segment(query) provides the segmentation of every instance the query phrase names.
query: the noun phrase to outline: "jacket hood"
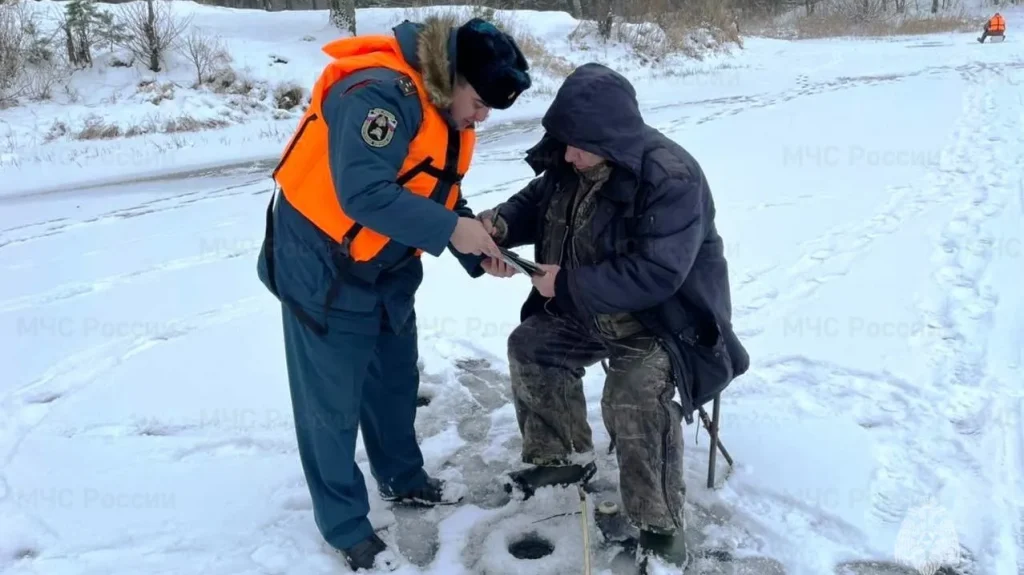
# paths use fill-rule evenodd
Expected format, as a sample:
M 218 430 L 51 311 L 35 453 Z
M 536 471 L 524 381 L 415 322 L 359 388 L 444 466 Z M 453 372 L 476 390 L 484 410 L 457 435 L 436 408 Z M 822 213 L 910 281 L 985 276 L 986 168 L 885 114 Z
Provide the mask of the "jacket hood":
M 542 120 L 542 125 L 546 132 L 544 139 L 530 150 L 527 160 L 535 171 L 555 160 L 554 155 L 567 144 L 595 154 L 640 176 L 642 168 L 645 124 L 637 102 L 635 89 L 624 76 L 601 64 L 589 63 L 579 67 L 566 78 Z

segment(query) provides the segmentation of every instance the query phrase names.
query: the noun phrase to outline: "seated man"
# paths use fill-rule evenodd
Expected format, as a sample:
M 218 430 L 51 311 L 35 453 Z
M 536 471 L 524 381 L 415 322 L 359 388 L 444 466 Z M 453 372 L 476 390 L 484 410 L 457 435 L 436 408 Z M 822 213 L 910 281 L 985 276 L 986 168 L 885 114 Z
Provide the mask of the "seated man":
M 722 240 L 715 229 L 713 200 L 700 165 L 683 148 L 643 122 L 633 86 L 621 75 L 600 64 L 585 64 L 567 77 L 542 121 L 546 134 L 528 153 L 527 161 L 539 176 L 503 204 L 479 214 L 498 244 L 507 248 L 534 244 L 536 260 L 548 273 L 532 279 L 534 286 L 521 312 L 523 322 L 509 335 L 508 348 L 514 403 L 523 440 L 521 459 L 533 467 L 512 474 L 513 480 L 528 494 L 540 486 L 584 482 L 594 475 L 593 444 L 581 379 L 585 368 L 607 358 L 608 370 L 601 403 L 603 420 L 617 451 L 620 490 L 626 515 L 641 531 L 637 560 L 685 567 L 689 558 L 683 538 L 684 502 L 682 418 L 692 423 L 692 414 L 707 398 L 700 388 L 715 379 L 716 392 L 748 368 L 749 358 L 732 331 L 729 280 Z M 691 343 L 711 332 L 710 342 Z M 678 384 L 680 403 L 672 401 Z
M 982 36 L 978 39 L 979 43 L 983 43 L 986 38 L 990 36 L 1002 39 L 1004 36 L 1006 28 L 1005 20 L 1001 14 L 997 12 L 986 22 Z

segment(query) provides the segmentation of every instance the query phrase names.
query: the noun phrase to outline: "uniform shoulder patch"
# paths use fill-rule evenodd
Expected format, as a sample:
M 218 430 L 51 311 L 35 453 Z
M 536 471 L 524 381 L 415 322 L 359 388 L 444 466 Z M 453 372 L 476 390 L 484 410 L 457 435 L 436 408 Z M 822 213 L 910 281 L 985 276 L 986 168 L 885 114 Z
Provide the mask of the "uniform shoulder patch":
M 416 86 L 412 79 L 405 75 L 401 75 L 396 81 L 397 84 L 404 96 L 411 96 L 416 94 L 417 90 Z
M 362 125 L 361 134 L 363 140 L 369 145 L 376 148 L 381 148 L 387 146 L 392 141 L 398 123 L 395 114 L 383 108 L 372 108 L 368 113 Z

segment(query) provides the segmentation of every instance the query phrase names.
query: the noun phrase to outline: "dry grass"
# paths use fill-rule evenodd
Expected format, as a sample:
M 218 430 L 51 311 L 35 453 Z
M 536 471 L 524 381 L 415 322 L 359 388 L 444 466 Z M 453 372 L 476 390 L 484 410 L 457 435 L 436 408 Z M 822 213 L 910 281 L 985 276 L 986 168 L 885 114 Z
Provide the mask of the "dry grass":
M 904 20 L 897 22 L 894 27 L 889 33 L 893 35 L 915 35 L 945 32 L 965 32 L 980 31 L 981 25 L 966 15 L 949 16 L 937 15 L 936 17 Z
M 64 137 L 79 141 L 104 140 L 153 134 L 173 134 L 189 132 L 197 132 L 222 128 L 231 125 L 229 121 L 216 118 L 200 120 L 188 114 L 172 118 L 151 118 L 126 127 L 95 115 L 91 116 L 86 119 L 82 128 L 76 131 L 70 128 L 64 121 L 55 120 L 42 140 L 48 143 Z
M 892 11 L 891 3 L 880 0 L 869 0 L 866 9 L 863 0 L 822 0 L 812 14 L 805 14 L 801 8 L 799 15 L 790 14 L 776 19 L 762 18 L 748 20 L 743 23 L 743 30 L 751 35 L 795 39 L 833 38 L 838 37 L 886 37 L 940 33 L 980 31 L 983 23 L 978 21 L 957 3 L 936 14 L 929 13 L 927 5 L 917 11 L 912 4 L 906 13 L 899 14 Z
M 275 105 L 278 110 L 290 110 L 306 103 L 309 96 L 308 91 L 303 87 L 291 82 L 285 82 L 277 86 L 274 90 L 274 99 Z
M 689 58 L 699 60 L 709 53 L 721 50 L 732 44 L 743 47 L 735 17 L 735 12 L 731 0 L 692 0 L 685 3 L 683 9 L 676 9 L 677 2 L 670 0 L 644 0 L 623 5 L 624 12 L 615 18 L 610 27 L 610 39 L 628 45 L 636 55 L 658 61 L 669 55 L 680 54 Z M 598 33 L 598 22 L 583 22 L 574 34 L 576 40 L 591 36 Z
M 147 101 L 157 106 L 162 102 L 168 100 L 173 100 L 175 96 L 175 89 L 176 85 L 172 82 L 166 81 L 162 82 L 151 79 L 147 79 L 140 81 L 137 85 L 137 93 L 145 97 Z
M 162 124 L 159 132 L 167 134 L 171 133 L 196 132 L 207 130 L 212 130 L 226 127 L 231 124 L 227 120 L 216 118 L 211 118 L 200 120 L 186 114 L 176 118 L 166 119 Z
M 490 8 L 477 6 L 471 7 L 450 6 L 441 8 L 423 6 L 404 9 L 401 18 L 416 21 L 422 21 L 426 14 L 425 9 L 431 14 L 453 17 L 457 20 L 464 21 L 474 17 L 479 17 L 491 22 L 497 27 L 513 37 L 529 62 L 532 69 L 540 70 L 554 78 L 566 78 L 576 67 L 564 58 L 550 52 L 541 40 L 529 30 L 527 26 L 506 12 L 497 12 Z
M 575 68 L 574 64 L 564 58 L 550 52 L 539 39 L 529 34 L 519 34 L 517 38 L 517 42 L 524 55 L 530 63 L 530 67 L 546 71 L 548 75 L 558 78 L 566 78 Z
M 702 59 L 705 54 L 718 50 L 730 43 L 743 47 L 730 0 L 690 0 L 684 10 L 674 10 L 671 0 L 643 0 L 621 4 L 624 12 L 612 22 L 609 40 L 628 46 L 644 65 L 659 63 L 665 57 L 672 54 L 680 54 L 693 59 Z M 514 37 L 533 68 L 556 80 L 564 79 L 575 69 L 575 65 L 564 57 L 551 52 L 542 41 L 521 21 L 507 11 L 498 12 L 490 8 L 478 6 L 456 6 L 441 8 L 418 6 L 404 10 L 401 18 L 420 22 L 427 12 L 454 17 L 461 22 L 471 17 L 480 17 L 491 22 Z M 598 22 L 584 20 L 567 38 L 570 44 L 591 47 L 603 43 Z M 535 86 L 535 93 L 552 92 L 552 86 Z
M 671 46 L 691 57 L 700 59 L 701 53 L 694 53 L 694 32 L 698 31 L 706 35 L 701 45 L 696 47 L 705 50 L 714 50 L 732 43 L 742 48 L 742 40 L 736 20 L 735 12 L 729 0 L 694 0 L 685 4 L 685 9 L 674 13 L 668 10 L 657 10 L 651 20 L 656 23 L 665 31 Z
M 883 37 L 905 35 L 919 35 L 936 33 L 977 31 L 981 29 L 977 23 L 962 15 L 937 15 L 933 17 L 912 17 L 880 19 L 858 22 L 837 16 L 814 16 L 800 18 L 795 25 L 796 38 L 817 38 L 850 36 L 873 37 Z
M 209 79 L 208 84 L 211 90 L 216 94 L 229 95 L 231 94 L 245 96 L 250 95 L 256 87 L 257 83 L 248 72 L 239 72 L 229 67 L 224 67 L 219 70 Z

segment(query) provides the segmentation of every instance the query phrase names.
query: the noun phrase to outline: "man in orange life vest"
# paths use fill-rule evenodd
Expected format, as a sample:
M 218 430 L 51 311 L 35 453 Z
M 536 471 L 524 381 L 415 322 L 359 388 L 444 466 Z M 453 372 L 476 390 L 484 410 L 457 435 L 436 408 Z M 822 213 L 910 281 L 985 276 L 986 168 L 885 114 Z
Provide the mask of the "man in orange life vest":
M 979 43 L 983 43 L 986 38 L 990 36 L 995 37 L 1003 37 L 1006 29 L 1006 23 L 1004 18 L 1001 14 L 997 12 L 986 22 L 982 36 L 978 38 Z
M 361 430 L 370 468 L 382 498 L 389 501 L 429 505 L 457 503 L 461 498 L 458 488 L 426 475 L 414 428 L 419 380 L 414 295 L 423 279 L 422 252 L 439 257 L 447 246 L 470 275 L 511 276 L 494 242 L 462 198 L 460 182 L 469 167 L 475 143 L 475 123 L 484 120 L 492 108 L 507 109 L 531 83 L 526 60 L 512 38 L 479 18 L 459 26 L 454 20 L 432 17 L 421 23 L 403 22 L 391 34 L 343 38 L 323 47 L 332 59 L 314 86 L 310 104 L 273 175 L 279 189 L 267 210 L 267 231 L 257 266 L 260 280 L 282 303 L 285 353 L 300 458 L 313 505 L 315 521 L 324 539 L 343 555 L 353 569 L 397 567 L 397 559 L 371 527 L 365 480 L 355 462 L 357 430 Z

